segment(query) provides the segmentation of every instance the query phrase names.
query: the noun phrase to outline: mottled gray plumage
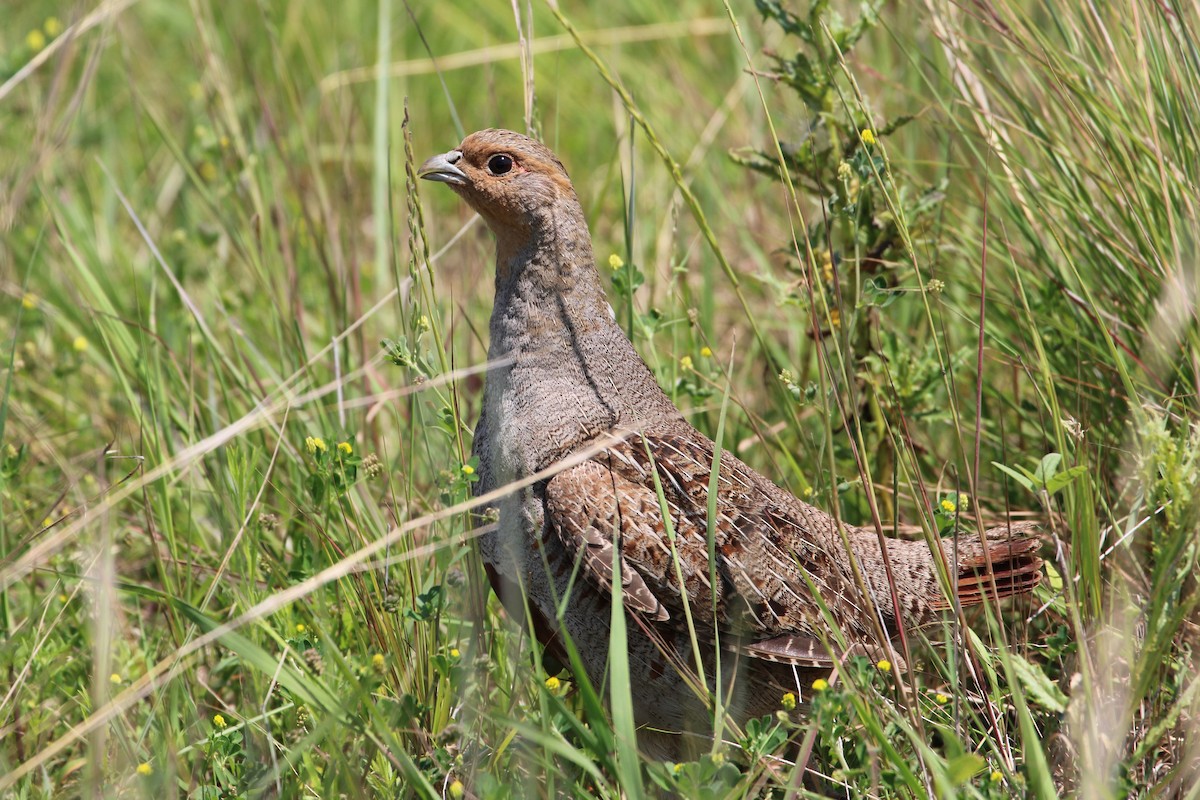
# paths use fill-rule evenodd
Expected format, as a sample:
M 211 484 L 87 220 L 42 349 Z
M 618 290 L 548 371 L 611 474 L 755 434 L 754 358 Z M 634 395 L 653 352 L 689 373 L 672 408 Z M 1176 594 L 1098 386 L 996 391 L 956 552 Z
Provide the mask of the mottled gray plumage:
M 594 684 L 603 684 L 607 659 L 614 550 L 618 546 L 622 600 L 631 615 L 629 650 L 635 711 L 641 725 L 671 733 L 707 728 L 706 707 L 685 678 L 695 667 L 685 616 L 686 604 L 711 660 L 714 638 L 728 649 L 722 683 L 737 685 L 737 714 L 743 718 L 776 710 L 782 692 L 802 690 L 844 654 L 827 650 L 828 630 L 809 585 L 814 585 L 848 640 L 848 652 L 881 657 L 889 651 L 878 630 L 894 635 L 898 622 L 878 538 L 873 531 L 846 529 L 872 601 L 862 595 L 834 519 L 781 489 L 727 452 L 721 454 L 714 531 L 716 563 L 710 571 L 707 512 L 714 444 L 682 418 L 615 321 L 602 290 L 582 209 L 562 163 L 542 144 L 513 132 L 486 130 L 468 136 L 456 150 L 427 160 L 418 174 L 448 184 L 482 216 L 497 239 L 495 303 L 490 325 L 490 369 L 473 447 L 480 464 L 479 492 L 487 492 L 565 462 L 554 476 L 508 495 L 498 504 L 499 525 L 479 543 L 495 588 L 517 619 L 524 619 L 526 598 L 539 636 L 552 649 L 569 633 Z M 957 595 L 965 605 L 985 600 L 982 571 L 990 557 L 1001 597 L 1031 590 L 1040 578 L 1037 540 L 1024 530 L 989 532 L 987 550 L 978 540 L 958 543 Z M 947 607 L 930 548 L 925 542 L 890 540 L 887 545 L 903 624 L 925 624 Z M 671 752 L 670 737 L 654 742 L 649 735 L 642 741 L 660 753 Z M 666 502 L 674 538 L 668 535 L 657 487 Z M 571 456 L 591 450 L 581 463 Z

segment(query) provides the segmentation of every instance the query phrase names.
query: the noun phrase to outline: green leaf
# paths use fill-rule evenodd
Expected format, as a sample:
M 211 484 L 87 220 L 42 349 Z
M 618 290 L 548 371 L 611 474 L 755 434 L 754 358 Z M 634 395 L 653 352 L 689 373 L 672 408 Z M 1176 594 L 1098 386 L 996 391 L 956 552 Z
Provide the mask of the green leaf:
M 611 676 L 610 693 L 610 702 L 617 753 L 617 772 L 620 778 L 624 796 L 634 800 L 643 796 L 631 688 L 631 675 L 628 657 L 626 619 L 622 601 L 623 596 L 621 547 L 613 547 L 613 574 L 609 653 L 609 667 Z M 619 541 L 619 530 L 614 530 L 614 539 Z
M 1011 665 L 1030 698 L 1046 709 L 1056 713 L 1062 713 L 1066 710 L 1068 699 L 1064 693 L 1038 668 L 1014 652 L 1011 656 Z
M 1043 486 L 1055 475 L 1062 460 L 1062 455 L 1055 452 L 1044 455 L 1034 474 L 1035 481 Z
M 974 753 L 964 753 L 949 760 L 946 765 L 946 777 L 952 786 L 957 787 L 966 783 L 983 769 L 986 763 L 984 758 Z
M 1031 492 L 1035 491 L 1035 484 L 1031 476 L 1028 477 L 1005 465 L 992 461 L 992 465 L 1003 472 L 1011 478 L 1016 481 L 1026 489 Z
M 1033 472 L 1019 465 L 1015 469 L 993 461 L 992 465 L 1003 472 L 1031 492 L 1045 491 L 1048 495 L 1054 495 L 1086 473 L 1087 469 L 1086 465 L 1077 465 L 1059 473 L 1059 469 L 1063 456 L 1058 453 L 1048 453 L 1041 460 Z
M 1078 465 L 1056 475 L 1046 483 L 1045 488 L 1048 494 L 1053 495 L 1057 493 L 1083 475 L 1088 471 L 1086 465 Z

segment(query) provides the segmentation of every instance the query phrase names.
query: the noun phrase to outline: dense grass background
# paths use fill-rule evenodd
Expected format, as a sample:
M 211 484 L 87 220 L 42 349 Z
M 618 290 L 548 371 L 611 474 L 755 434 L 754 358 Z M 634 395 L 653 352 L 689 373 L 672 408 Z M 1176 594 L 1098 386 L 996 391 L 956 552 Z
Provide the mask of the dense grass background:
M 117 2 L 61 4 L 36 0 L 5 9 L 0 41 L 0 314 L 6 325 L 0 432 L 0 791 L 13 796 L 380 796 L 731 795 L 1197 797 L 1196 559 L 1200 556 L 1197 274 L 1200 78 L 1196 8 L 1168 2 L 1049 8 L 1026 2 L 824 8 L 704 4 L 692 2 L 524 5 L 507 3 Z M 567 164 L 588 214 L 602 267 L 620 255 L 613 302 L 660 381 L 709 433 L 729 392 L 724 444 L 811 502 L 906 536 L 954 535 L 1011 519 L 1041 522 L 1052 564 L 1034 601 L 935 632 L 921 671 L 902 677 L 862 664 L 849 667 L 800 720 L 756 720 L 693 764 L 638 764 L 588 688 L 538 662 L 487 591 L 469 547 L 470 442 L 485 362 L 491 247 L 486 231 L 448 190 L 410 184 L 411 166 L 477 128 L 533 126 Z

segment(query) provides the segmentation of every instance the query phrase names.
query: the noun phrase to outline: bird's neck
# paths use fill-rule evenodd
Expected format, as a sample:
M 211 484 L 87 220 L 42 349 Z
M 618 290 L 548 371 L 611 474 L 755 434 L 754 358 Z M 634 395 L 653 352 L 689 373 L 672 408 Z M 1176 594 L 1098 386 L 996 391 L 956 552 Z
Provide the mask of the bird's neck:
M 629 342 L 614 321 L 600 284 L 589 233 L 577 202 L 554 203 L 524 226 L 497 233 L 495 301 L 491 324 L 491 356 L 538 360 L 544 355 L 568 368 L 573 361 L 594 359 L 592 350 Z
M 596 271 L 589 231 L 577 204 L 554 205 L 526 226 L 497 235 L 495 312 L 507 315 L 517 314 L 523 321 L 549 323 L 555 320 L 564 323 L 573 318 L 586 318 L 595 310 L 608 308 Z
M 602 291 L 589 233 L 576 203 L 563 207 L 553 206 L 526 231 L 497 237 L 497 267 L 495 303 L 491 320 L 489 359 L 497 364 L 488 376 L 488 413 L 504 417 L 540 438 L 538 446 L 557 454 L 614 427 L 641 425 L 646 416 L 678 415 L 616 321 Z

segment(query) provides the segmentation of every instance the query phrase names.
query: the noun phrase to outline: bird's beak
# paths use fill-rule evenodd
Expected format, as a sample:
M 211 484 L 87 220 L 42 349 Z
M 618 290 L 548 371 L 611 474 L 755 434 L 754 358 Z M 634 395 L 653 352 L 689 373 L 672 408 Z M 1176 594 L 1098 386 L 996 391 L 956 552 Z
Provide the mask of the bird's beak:
M 461 151 L 453 150 L 443 154 L 436 155 L 428 159 L 419 169 L 417 173 L 419 178 L 456 185 L 466 185 L 468 181 L 466 174 L 456 165 L 462 158 Z

